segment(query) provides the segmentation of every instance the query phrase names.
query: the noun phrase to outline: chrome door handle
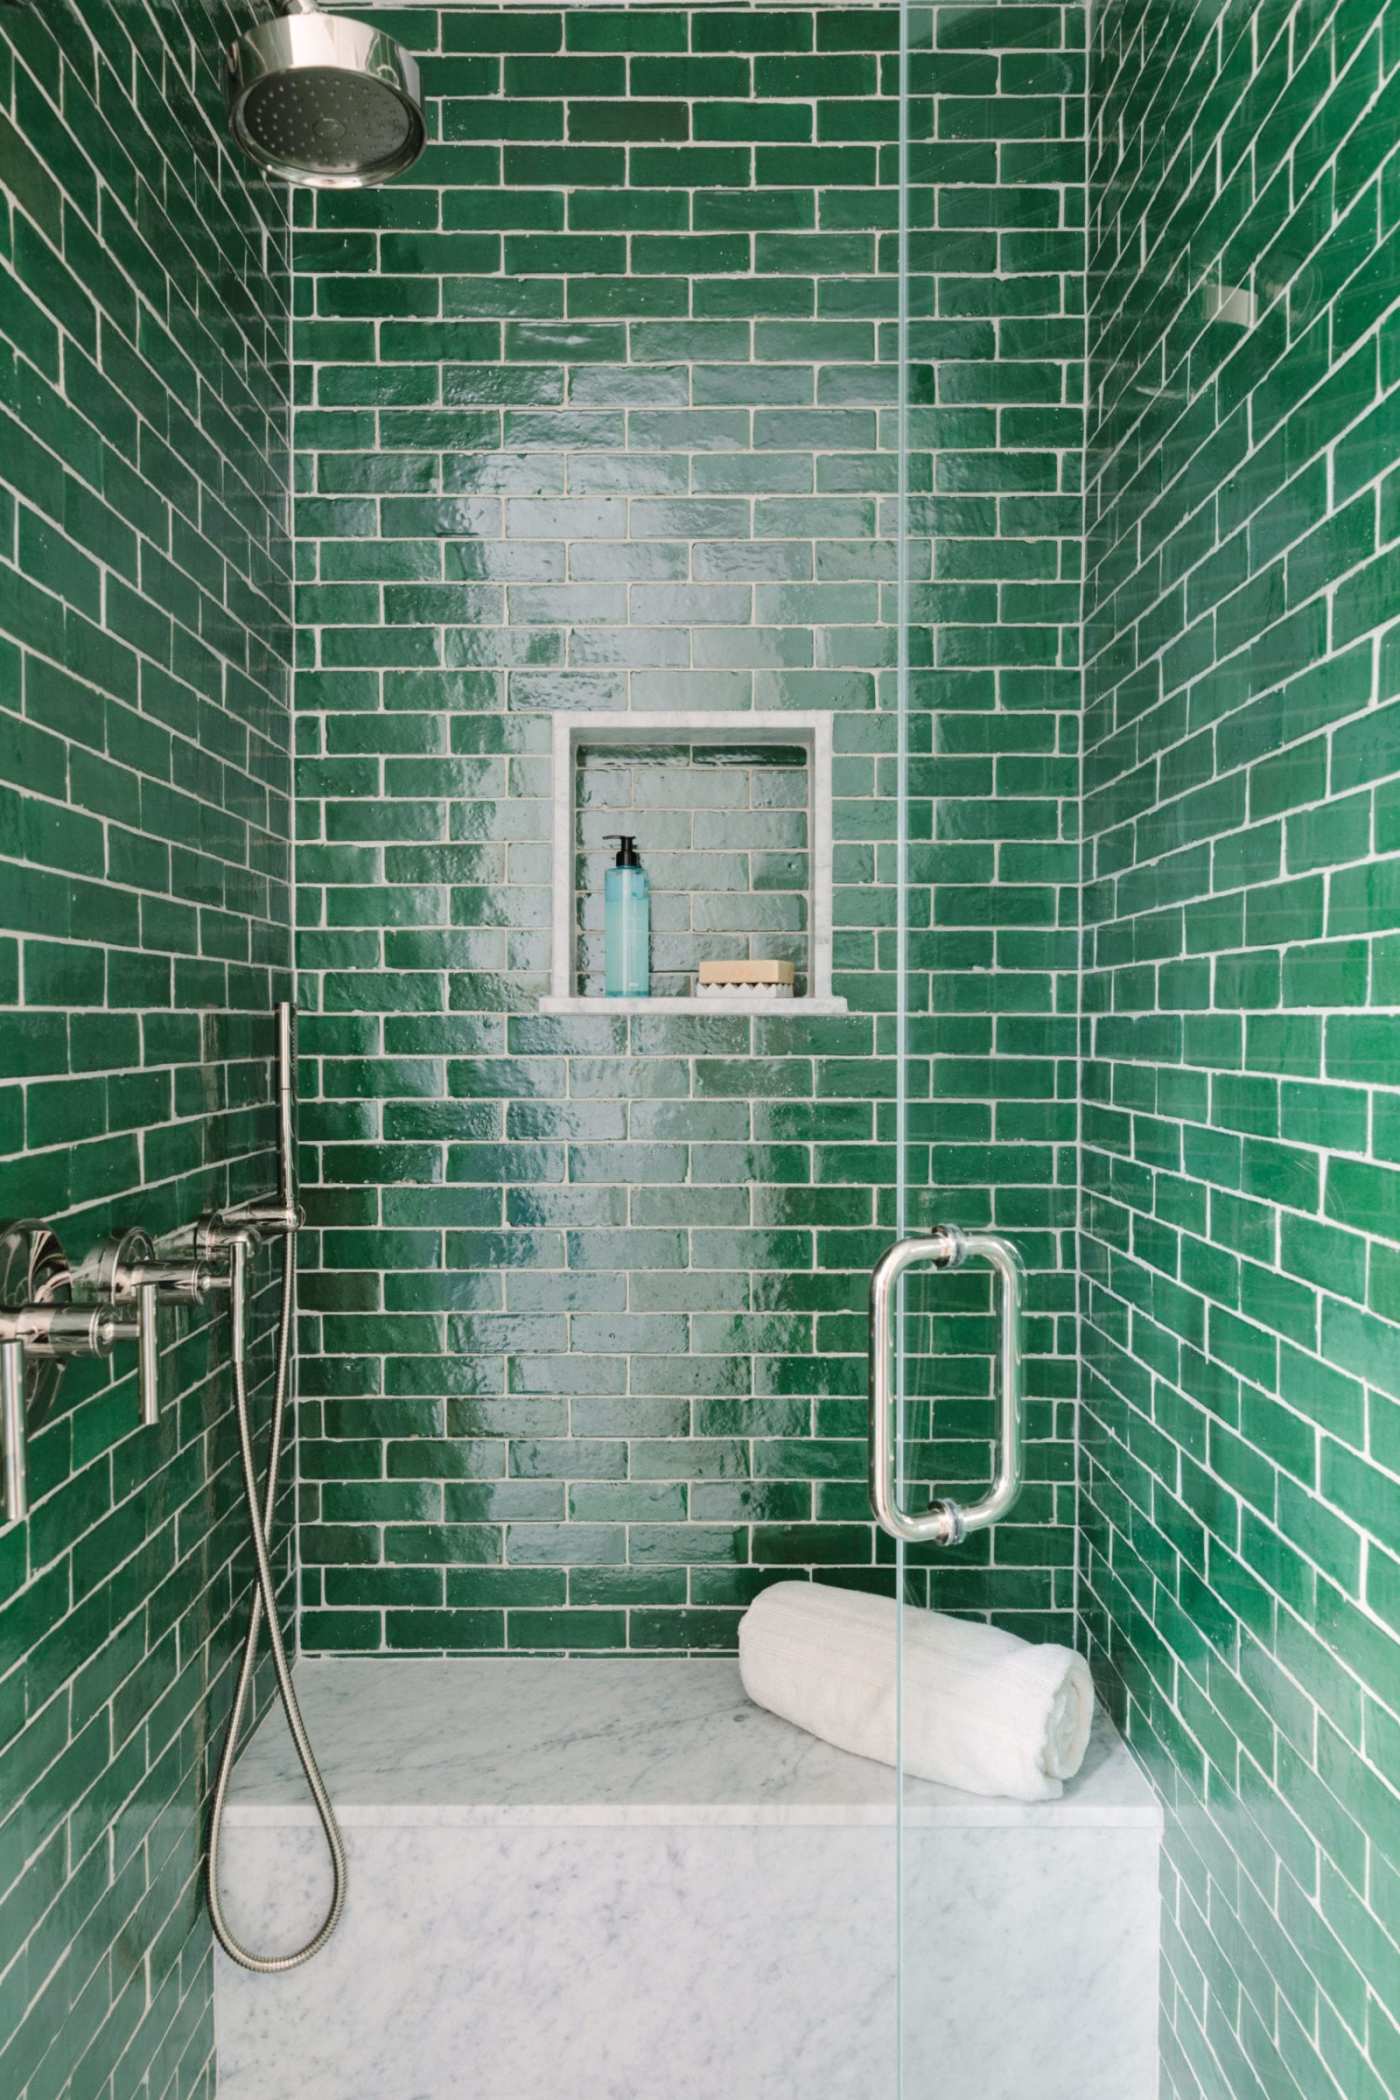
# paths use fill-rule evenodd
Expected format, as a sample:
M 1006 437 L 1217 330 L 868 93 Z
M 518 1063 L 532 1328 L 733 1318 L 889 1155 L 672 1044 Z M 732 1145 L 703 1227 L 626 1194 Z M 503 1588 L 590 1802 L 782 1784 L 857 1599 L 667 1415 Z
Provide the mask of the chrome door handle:
M 872 1272 L 870 1292 L 870 1488 L 875 1517 L 883 1529 L 898 1540 L 951 1545 L 1006 1516 L 1017 1498 L 1023 1479 L 1023 1317 L 1025 1270 L 1018 1250 L 1008 1240 L 991 1233 L 965 1233 L 957 1226 L 939 1226 L 926 1234 L 902 1240 L 890 1247 Z M 925 1511 L 910 1514 L 899 1507 L 896 1482 L 894 1319 L 901 1277 L 918 1265 L 953 1270 L 972 1258 L 984 1260 L 998 1273 L 1001 1285 L 998 1454 L 995 1476 L 987 1494 L 965 1509 L 949 1499 L 934 1500 Z

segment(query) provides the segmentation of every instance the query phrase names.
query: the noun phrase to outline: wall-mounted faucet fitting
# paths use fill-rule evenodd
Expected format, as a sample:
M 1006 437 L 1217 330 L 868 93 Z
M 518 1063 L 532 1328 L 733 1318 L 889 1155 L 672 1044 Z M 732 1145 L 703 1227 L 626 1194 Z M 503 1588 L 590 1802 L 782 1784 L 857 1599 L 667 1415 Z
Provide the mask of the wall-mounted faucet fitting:
M 252 1203 L 233 1206 L 224 1212 L 213 1214 L 219 1225 L 225 1229 L 252 1228 L 260 1238 L 269 1238 L 297 1232 L 305 1225 L 305 1212 L 301 1204 L 280 1202 L 267 1204 Z
M 58 1238 L 39 1220 L 23 1220 L 0 1227 L 0 1444 L 4 1467 L 4 1519 L 11 1523 L 28 1515 L 27 1437 L 30 1426 L 40 1423 L 51 1405 L 64 1364 L 70 1358 L 107 1356 L 121 1333 L 120 1323 L 112 1311 L 99 1305 L 72 1303 L 69 1298 L 71 1271 Z
M 249 1261 L 264 1238 L 284 1240 L 283 1360 L 292 1317 L 296 1234 L 305 1222 L 295 1186 L 295 1049 L 293 1008 L 285 1002 L 276 1009 L 277 1186 L 275 1196 L 208 1212 L 193 1224 L 154 1240 L 139 1226 L 113 1233 L 97 1243 L 80 1264 L 70 1264 L 56 1236 L 39 1220 L 0 1225 L 0 1457 L 3 1461 L 4 1518 L 12 1522 L 27 1514 L 26 1446 L 28 1433 L 45 1419 L 66 1359 L 107 1356 L 119 1340 L 138 1343 L 141 1422 L 151 1427 L 160 1420 L 159 1312 L 171 1304 L 200 1304 L 213 1289 L 227 1291 L 241 1351 L 242 1309 Z
M 228 1287 L 228 1274 L 234 1245 L 239 1243 L 250 1256 L 261 1242 L 262 1229 L 253 1221 L 224 1210 L 205 1211 L 195 1222 L 162 1236 L 155 1243 L 156 1258 L 163 1264 L 197 1266 L 205 1276 L 207 1290 L 225 1291 Z
M 238 1249 L 250 1258 L 263 1240 L 263 1229 L 255 1219 L 229 1211 L 213 1211 L 203 1215 L 196 1225 L 194 1243 L 200 1258 L 214 1267 L 222 1286 Z
M 278 1188 L 275 1200 L 267 1202 L 250 1202 L 233 1205 L 215 1216 L 216 1224 L 227 1227 L 252 1226 L 262 1238 L 293 1235 L 305 1225 L 305 1211 L 297 1200 L 295 1169 L 295 1038 L 294 1011 L 289 1003 L 282 1003 L 276 1010 L 277 1038 L 275 1086 L 278 1121 Z
M 160 1409 L 158 1312 L 164 1305 L 201 1303 L 214 1283 L 209 1267 L 199 1260 L 159 1260 L 151 1238 L 138 1227 L 103 1238 L 71 1275 L 72 1290 L 78 1299 L 111 1309 L 117 1315 L 116 1338 L 137 1341 L 141 1422 L 145 1426 L 157 1425 Z

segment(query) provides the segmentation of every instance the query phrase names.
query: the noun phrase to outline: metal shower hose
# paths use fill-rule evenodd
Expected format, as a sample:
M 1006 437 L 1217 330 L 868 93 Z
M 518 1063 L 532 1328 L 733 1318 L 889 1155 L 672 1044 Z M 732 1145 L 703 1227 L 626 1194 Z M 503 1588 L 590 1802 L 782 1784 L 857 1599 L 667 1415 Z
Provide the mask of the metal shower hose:
M 295 1265 L 294 1237 L 288 1232 L 283 1239 L 283 1272 L 276 1373 L 264 1507 L 260 1512 L 248 1392 L 246 1354 L 246 1244 L 241 1237 L 231 1245 L 230 1291 L 231 1357 L 245 1500 L 254 1550 L 256 1577 L 239 1674 L 214 1786 L 209 1831 L 207 1883 L 209 1909 L 214 1932 L 225 1953 L 243 1968 L 266 1975 L 291 1970 L 314 1957 L 334 1933 L 344 1907 L 347 1871 L 343 1840 L 298 1704 L 280 1630 L 268 1546 L 275 1512 L 284 1410 L 288 1394 Z M 259 1955 L 240 1945 L 224 1917 L 219 1890 L 219 1869 L 226 1798 L 237 1752 L 245 1703 L 256 1665 L 259 1635 L 265 1615 L 278 1690 L 290 1732 L 327 1843 L 334 1884 L 330 1906 L 317 1932 L 299 1949 L 280 1956 Z

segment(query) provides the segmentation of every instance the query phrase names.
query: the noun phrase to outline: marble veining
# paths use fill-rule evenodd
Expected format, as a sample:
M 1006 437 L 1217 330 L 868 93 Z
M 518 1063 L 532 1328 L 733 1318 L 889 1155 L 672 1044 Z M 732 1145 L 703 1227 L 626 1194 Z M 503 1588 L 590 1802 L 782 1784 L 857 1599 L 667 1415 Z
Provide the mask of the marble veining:
M 220 2100 L 574 2100 L 785 2100 L 803 2091 L 827 2100 L 874 2100 L 893 2091 L 895 2034 L 895 1897 L 893 1833 L 845 1829 L 820 1833 L 753 1827 L 709 1829 L 395 1830 L 351 1831 L 351 1898 L 340 1932 L 314 1964 L 285 1978 L 252 1978 L 218 1962 Z M 321 1870 L 310 1831 L 248 1831 L 231 1893 L 258 1920 L 262 1944 L 290 1946 L 318 1896 Z
M 351 1896 L 340 1932 L 313 1964 L 286 1977 L 254 1978 L 217 1958 L 220 2100 L 580 2100 L 888 2100 L 900 2044 L 911 2096 L 943 2091 L 950 2064 L 976 2067 L 981 2100 L 1150 2100 L 1155 2092 L 1156 1834 L 1139 1827 L 919 1830 L 900 1848 L 893 1829 L 756 1827 L 351 1830 Z M 232 1912 L 272 1948 L 296 1945 L 324 1900 L 324 1862 L 310 1829 L 245 1829 L 230 1866 Z M 896 1990 L 901 1940 L 906 1955 L 902 1999 Z
M 344 1826 L 591 1824 L 893 1824 L 899 1783 L 893 1769 L 834 1748 L 747 1701 L 733 1660 L 327 1659 L 304 1659 L 296 1670 L 299 1695 Z M 977 1796 L 916 1779 L 905 1782 L 906 1824 L 1056 1828 L 1102 1825 L 1160 1826 L 1160 1807 L 1109 1721 L 1099 1715 L 1084 1768 L 1059 1802 L 1029 1804 Z M 310 1823 L 313 1814 L 280 1712 L 269 1716 L 238 1765 L 229 1812 L 231 1825 Z
M 905 1829 L 895 1826 L 895 1773 L 826 1745 L 747 1703 L 731 1660 L 305 1660 L 297 1671 L 302 1698 L 346 1827 L 350 1897 L 339 1932 L 312 1964 L 281 1977 L 252 1977 L 216 1956 L 219 2100 L 779 2100 L 888 2100 L 902 2053 L 907 2094 L 942 2092 L 950 2066 L 974 2067 L 981 2100 L 1154 2100 L 1158 1811 L 1110 1727 L 1100 1722 L 1083 1776 L 1054 1804 L 997 1802 L 912 1783 Z M 269 1722 L 239 1765 L 226 1857 L 225 1898 L 237 1929 L 272 1950 L 297 1946 L 325 1903 L 326 1862 L 286 1737 Z

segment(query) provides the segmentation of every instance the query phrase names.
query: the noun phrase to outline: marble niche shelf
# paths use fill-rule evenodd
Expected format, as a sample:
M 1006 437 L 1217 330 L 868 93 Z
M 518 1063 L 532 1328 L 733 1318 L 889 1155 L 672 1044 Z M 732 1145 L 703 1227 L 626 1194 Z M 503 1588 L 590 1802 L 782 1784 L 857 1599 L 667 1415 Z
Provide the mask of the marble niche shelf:
M 760 711 L 749 713 L 681 712 L 583 713 L 554 719 L 553 750 L 551 983 L 539 1011 L 555 1015 L 678 1013 L 696 1014 L 821 1016 L 847 1013 L 846 999 L 832 992 L 833 929 L 832 721 L 828 714 Z M 809 783 L 809 846 L 810 862 L 807 994 L 784 999 L 766 995 L 609 997 L 579 993 L 576 970 L 576 799 L 581 748 L 657 746 L 741 748 L 759 745 L 795 746 L 806 754 Z

